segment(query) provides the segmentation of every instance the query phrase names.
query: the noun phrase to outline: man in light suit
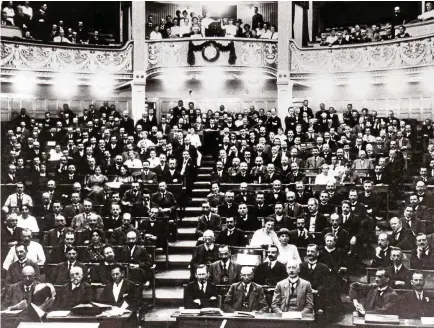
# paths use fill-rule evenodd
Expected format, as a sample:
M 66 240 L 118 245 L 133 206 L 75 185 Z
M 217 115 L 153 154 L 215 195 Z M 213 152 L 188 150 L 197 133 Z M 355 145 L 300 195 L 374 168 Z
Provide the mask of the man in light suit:
M 148 160 L 146 160 L 142 162 L 143 168 L 139 177 L 139 181 L 143 181 L 145 183 L 153 183 L 153 184 L 157 183 L 157 174 L 149 169 L 150 165 L 150 164 Z
M 66 221 L 69 222 L 73 219 L 73 217 L 79 214 L 84 212 L 84 207 L 80 202 L 80 194 L 75 192 L 71 194 L 71 204 L 68 205 L 64 207 L 63 213 L 64 217 L 68 220 Z
M 17 209 L 22 205 L 26 205 L 32 208 L 33 206 L 33 202 L 32 198 L 28 195 L 24 193 L 24 185 L 21 181 L 16 184 L 16 193 L 14 193 L 8 196 L 4 205 L 2 209 L 7 213 L 12 212 L 12 211 Z
M 386 270 L 382 269 L 378 269 L 376 273 L 375 284 L 369 284 L 357 282 L 353 282 L 350 286 L 349 296 L 353 303 L 357 312 L 363 316 L 367 313 L 388 314 L 398 314 L 397 303 L 399 301 L 399 297 L 395 291 L 389 286 L 389 276 Z M 363 298 L 365 300 L 362 305 L 358 300 Z
M 123 266 L 119 264 L 113 264 L 110 269 L 112 278 L 113 281 L 106 285 L 101 296 L 101 303 L 108 304 L 114 306 L 128 309 L 132 310 L 136 309 L 138 305 L 137 298 L 138 293 L 135 283 L 127 279 L 124 279 L 125 274 L 125 270 Z
M 222 284 L 232 284 L 239 281 L 241 268 L 236 262 L 232 262 L 230 258 L 231 254 L 228 246 L 221 246 L 218 251 L 218 255 L 220 260 L 210 264 L 209 269 L 210 281 L 217 285 Z
M 93 204 L 91 200 L 86 198 L 83 202 L 84 212 L 77 215 L 73 217 L 72 221 L 71 226 L 76 232 L 80 232 L 88 228 L 89 224 L 89 220 L 91 217 L 95 217 L 97 222 L 97 228 L 103 230 L 104 226 L 102 218 L 98 215 L 92 212 L 91 212 Z
M 231 286 L 224 299 L 223 309 L 225 312 L 244 311 L 250 312 L 255 311 L 264 312 L 268 312 L 268 306 L 262 286 L 252 282 L 254 276 L 252 267 L 241 267 L 241 276 L 242 282 L 234 283 Z
M 425 280 L 426 278 L 422 272 L 417 271 L 412 274 L 411 284 L 413 288 L 408 292 L 401 297 L 400 306 L 399 316 L 403 318 L 416 319 L 423 317 L 432 316 L 432 313 L 434 313 L 433 295 L 424 290 Z
M 325 164 L 325 160 L 324 158 L 319 156 L 319 150 L 317 147 L 313 147 L 315 148 L 312 148 L 312 156 L 307 159 L 305 164 L 305 168 L 308 169 L 320 169 L 323 164 Z
M 211 214 L 211 210 L 210 203 L 206 202 L 202 204 L 202 211 L 203 215 L 198 219 L 198 224 L 196 230 L 196 235 L 198 238 L 202 237 L 204 231 L 208 230 L 217 231 L 221 231 L 222 228 L 221 223 L 221 219 L 219 215 L 212 213 Z
M 289 260 L 287 264 L 287 270 L 289 277 L 277 283 L 274 293 L 271 307 L 272 313 L 279 313 L 291 311 L 299 311 L 303 314 L 313 314 L 313 297 L 311 283 L 298 277 L 300 269 L 298 261 L 293 260 Z
M 78 250 L 73 246 L 67 246 L 65 251 L 66 261 L 58 264 L 54 269 L 53 277 L 51 281 L 56 285 L 64 285 L 70 281 L 70 269 L 74 267 L 81 267 L 86 276 L 87 274 L 87 270 L 85 265 L 77 260 Z

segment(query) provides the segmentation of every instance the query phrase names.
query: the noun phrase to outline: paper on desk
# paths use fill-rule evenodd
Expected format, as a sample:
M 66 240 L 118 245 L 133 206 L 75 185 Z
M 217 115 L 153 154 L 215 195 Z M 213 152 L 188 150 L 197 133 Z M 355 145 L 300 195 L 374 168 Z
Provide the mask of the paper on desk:
M 52 318 L 65 317 L 69 315 L 70 313 L 70 311 L 53 311 L 48 313 L 47 313 L 46 317 L 48 318 Z
M 200 309 L 186 309 L 182 307 L 179 309 L 180 315 L 198 315 L 200 313 Z
M 248 317 L 255 318 L 255 312 L 239 311 L 235 311 L 235 315 L 237 316 L 244 317 Z
M 434 317 L 421 317 L 421 321 L 422 325 L 430 325 L 430 326 L 434 325 Z
M 14 315 L 19 313 L 23 311 L 22 309 L 14 310 L 7 309 L 5 310 L 0 311 L 0 314 L 5 315 Z
M 287 319 L 302 319 L 302 315 L 301 312 L 297 311 L 290 311 L 288 312 L 283 312 L 282 314 L 282 318 Z
M 112 309 L 105 311 L 99 315 L 95 316 L 98 317 L 111 317 L 122 316 L 122 315 L 127 313 L 131 313 L 131 311 L 129 310 L 117 307 L 113 307 Z

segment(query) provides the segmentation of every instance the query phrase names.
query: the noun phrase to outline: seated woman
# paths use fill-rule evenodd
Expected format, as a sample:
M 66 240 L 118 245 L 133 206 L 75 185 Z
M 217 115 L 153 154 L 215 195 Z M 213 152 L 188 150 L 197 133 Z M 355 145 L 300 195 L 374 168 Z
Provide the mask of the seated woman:
M 39 232 L 40 230 L 36 219 L 34 216 L 30 215 L 30 209 L 28 205 L 27 204 L 23 204 L 19 209 L 21 214 L 17 217 L 18 221 L 17 226 L 18 227 L 25 229 L 29 229 L 33 232 L 31 233 Z
M 150 164 L 150 168 L 152 169 L 159 165 L 160 164 L 160 160 L 158 156 L 157 158 L 157 154 L 155 149 L 151 149 L 149 155 L 150 157 L 146 160 L 148 160 Z
M 94 174 L 89 176 L 86 183 L 87 185 L 86 189 L 90 191 L 89 197 L 92 199 L 97 199 L 101 198 L 103 191 L 103 187 L 106 182 L 108 182 L 108 178 L 104 175 L 102 173 L 102 168 L 99 164 L 95 168 Z
M 328 164 L 324 164 L 321 166 L 321 170 L 320 174 L 317 175 L 315 179 L 315 185 L 325 185 L 330 182 L 332 182 L 336 183 L 336 179 L 333 177 L 329 175 L 329 166 Z
M 115 177 L 113 181 L 114 182 L 119 182 L 123 184 L 125 184 L 132 183 L 134 180 L 132 176 L 130 175 L 129 174 L 128 168 L 126 165 L 122 165 L 120 168 L 120 174 L 116 176 Z
M 56 144 L 54 149 L 51 149 L 49 153 L 49 161 L 59 161 L 60 159 L 63 155 L 60 144 Z
M 87 262 L 96 263 L 100 262 L 104 260 L 104 255 L 103 257 L 102 251 L 106 245 L 105 242 L 105 235 L 103 231 L 99 229 L 94 229 L 90 231 L 90 239 L 89 244 L 85 250 L 84 257 L 84 261 Z
M 132 151 L 132 150 L 128 152 L 128 160 L 125 161 L 124 164 L 126 166 L 130 169 L 141 169 L 142 167 L 142 161 L 141 163 L 140 159 L 136 158 L 134 151 Z

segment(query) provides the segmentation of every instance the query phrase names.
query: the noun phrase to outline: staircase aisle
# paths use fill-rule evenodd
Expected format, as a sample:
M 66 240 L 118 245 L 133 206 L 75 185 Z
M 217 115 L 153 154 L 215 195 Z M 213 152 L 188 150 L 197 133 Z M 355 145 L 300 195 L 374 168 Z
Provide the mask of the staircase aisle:
M 157 254 L 156 259 L 156 308 L 169 307 L 177 308 L 183 305 L 183 285 L 188 283 L 190 275 L 189 265 L 196 242 L 195 231 L 197 224 L 198 218 L 201 214 L 201 204 L 205 201 L 210 189 L 210 179 L 214 164 L 211 156 L 203 156 L 202 165 L 198 170 L 198 176 L 195 182 L 192 196 L 192 200 L 186 210 L 185 216 L 178 225 L 178 240 L 175 242 L 169 242 L 169 264 L 166 270 L 165 255 L 161 254 Z M 147 290 L 144 294 L 145 299 L 151 299 L 151 291 Z

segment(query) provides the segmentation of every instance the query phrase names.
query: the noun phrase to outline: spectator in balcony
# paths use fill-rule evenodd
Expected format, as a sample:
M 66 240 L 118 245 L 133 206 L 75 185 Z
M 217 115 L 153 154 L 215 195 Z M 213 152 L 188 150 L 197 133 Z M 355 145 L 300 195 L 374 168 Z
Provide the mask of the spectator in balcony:
M 367 31 L 364 29 L 362 29 L 360 33 L 360 37 L 358 41 L 359 43 L 363 43 L 370 42 L 372 41 L 370 37 L 367 35 Z
M 225 37 L 234 37 L 236 36 L 237 28 L 234 24 L 234 20 L 233 18 L 229 18 L 228 21 L 228 25 L 226 25 L 225 29 L 226 33 Z
M 243 29 L 244 27 L 244 31 L 242 37 L 246 38 L 250 38 L 254 37 L 252 35 L 252 31 L 250 30 L 251 26 L 248 24 L 244 24 Z
M 251 33 L 251 38 L 256 39 L 258 38 L 258 35 L 256 30 L 252 30 Z
M 13 24 L 7 19 L 8 17 L 7 18 L 7 13 L 4 11 L 2 11 L 1 25 L 4 26 L 13 26 Z
M 327 38 L 325 43 L 328 45 L 330 45 L 334 43 L 337 39 L 336 30 L 334 29 L 332 29 L 330 34 Z
M 59 32 L 57 24 L 53 24 L 52 27 L 52 29 L 50 33 L 50 39 L 53 40 L 57 35 L 58 37 L 58 32 Z
M 152 40 L 161 40 L 163 38 L 161 33 L 160 31 L 160 27 L 159 25 L 155 25 L 152 32 L 150 32 L 149 39 Z
M 381 36 L 379 31 L 373 31 L 372 37 L 372 41 L 374 42 L 378 42 L 383 40 Z
M 258 24 L 257 25 L 253 25 L 256 32 L 256 34 L 257 38 L 260 38 L 263 31 L 263 23 L 264 22 L 260 21 L 256 23 Z
M 35 16 L 34 34 L 38 40 L 39 39 L 40 39 L 44 41 L 48 41 L 49 37 L 49 33 L 48 28 L 49 30 L 48 21 L 48 15 L 47 11 L 48 7 L 46 3 L 42 4 L 39 10 Z
M 2 13 L 4 13 L 5 13 L 5 19 L 11 23 L 10 25 L 15 25 L 14 20 L 15 15 L 15 11 L 13 7 L 13 3 L 12 1 L 8 1 L 7 5 L 3 8 Z M 3 18 L 3 14 L 2 14 L 2 18 Z
M 277 26 L 273 24 L 273 26 L 272 24 L 270 28 L 271 36 L 270 34 L 270 39 L 275 40 L 279 39 L 278 38 L 278 33 L 276 27 Z
M 17 13 L 14 19 L 15 26 L 19 27 L 24 30 L 27 30 L 30 26 L 30 20 L 28 16 L 23 13 L 23 6 L 19 5 L 17 7 Z
M 100 38 L 100 34 L 98 30 L 95 30 L 93 36 L 89 37 L 89 44 L 94 45 L 103 45 L 104 43 L 104 41 Z
M 53 42 L 60 43 L 71 43 L 71 41 L 65 36 L 65 32 L 64 29 L 59 29 L 59 35 L 53 38 Z
M 150 15 L 148 16 L 148 20 L 146 24 L 145 31 L 145 37 L 146 39 L 150 39 L 150 35 L 154 30 L 154 24 L 153 17 L 154 16 Z
M 429 19 L 433 19 L 434 17 L 434 8 L 431 2 L 426 2 L 425 5 L 425 13 L 422 14 L 418 16 L 418 19 L 424 21 Z
M 191 33 L 191 30 L 189 24 L 189 19 L 187 18 L 185 18 L 180 20 L 179 36 L 182 37 L 189 37 Z
M 78 25 L 76 29 L 77 35 L 77 43 L 83 43 L 88 41 L 89 40 L 89 36 L 87 30 L 84 26 L 83 21 L 78 21 Z
M 406 28 L 402 25 L 400 26 L 399 27 L 399 33 L 395 35 L 397 39 L 410 37 L 410 35 L 406 32 Z
M 33 8 L 30 6 L 29 1 L 25 1 L 23 6 L 22 7 L 21 5 L 23 14 L 27 16 L 28 20 L 31 21 L 33 17 Z
M 269 28 L 270 26 L 268 22 L 264 22 L 263 25 L 263 30 L 261 32 L 260 39 L 271 39 L 271 34 L 272 34 Z
M 343 37 L 343 33 L 341 32 L 337 32 L 336 35 L 337 39 L 331 43 L 330 43 L 329 47 L 336 45 L 343 45 L 347 44 L 347 42 L 345 38 Z
M 190 37 L 194 39 L 198 39 L 203 37 L 201 33 L 200 27 L 198 25 L 194 25 L 193 27 L 192 25 L 191 32 L 192 30 Z
M 392 27 L 391 29 L 390 27 L 386 29 L 386 34 L 382 36 L 382 39 L 388 41 L 386 40 L 390 40 L 394 39 L 394 34 L 393 36 Z
M 262 27 L 263 19 L 263 15 L 258 12 L 258 8 L 256 5 L 254 8 L 254 15 L 252 17 L 252 25 L 255 29 L 256 28 L 259 26 L 259 22 L 260 23 Z

